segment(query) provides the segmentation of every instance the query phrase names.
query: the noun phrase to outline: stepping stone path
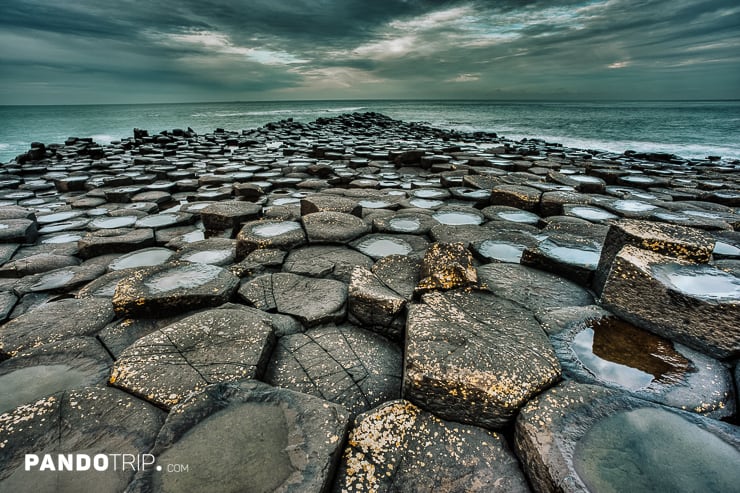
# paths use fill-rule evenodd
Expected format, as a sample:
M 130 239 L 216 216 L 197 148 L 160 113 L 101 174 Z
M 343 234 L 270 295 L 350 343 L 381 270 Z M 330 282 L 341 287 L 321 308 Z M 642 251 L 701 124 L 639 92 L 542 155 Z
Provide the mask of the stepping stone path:
M 371 113 L 353 113 L 305 122 L 285 119 L 254 129 L 220 129 L 200 135 L 191 130 L 141 130 L 104 145 L 83 137 L 33 148 L 0 168 L 0 491 L 297 491 L 481 491 L 732 490 L 740 483 L 737 390 L 740 385 L 740 181 L 740 162 L 718 158 L 689 160 L 663 153 L 585 151 L 535 139 L 513 141 L 489 132 L 451 131 Z M 159 463 L 190 464 L 191 476 L 149 470 L 61 474 L 22 470 L 25 453 L 153 453 Z

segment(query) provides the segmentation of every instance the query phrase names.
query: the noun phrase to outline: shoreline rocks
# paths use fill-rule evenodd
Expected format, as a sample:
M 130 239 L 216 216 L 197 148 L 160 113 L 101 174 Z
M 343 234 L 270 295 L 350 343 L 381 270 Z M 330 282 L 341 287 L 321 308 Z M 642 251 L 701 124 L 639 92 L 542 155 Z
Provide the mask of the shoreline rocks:
M 699 489 L 732 488 L 740 446 L 736 392 L 740 375 L 740 247 L 739 164 L 720 160 L 683 160 L 671 155 L 617 154 L 571 149 L 532 138 L 516 142 L 492 134 L 449 131 L 359 112 L 302 124 L 289 119 L 242 131 L 222 129 L 204 135 L 178 129 L 150 135 L 145 129 L 105 146 L 73 137 L 63 145 L 36 145 L 23 158 L 0 165 L 0 387 L 12 394 L 0 412 L 0 489 L 36 484 L 34 472 L 19 474 L 24 453 L 95 450 L 104 453 L 153 453 L 159 462 L 186 463 L 199 474 L 184 477 L 151 470 L 99 477 L 113 491 L 150 491 L 162 488 L 288 487 L 329 491 L 358 491 L 432 489 L 443 491 L 581 491 L 627 485 L 636 491 L 657 480 L 669 491 L 688 484 Z M 96 475 L 61 478 L 86 489 Z M 217 463 L 226 450 L 239 467 Z

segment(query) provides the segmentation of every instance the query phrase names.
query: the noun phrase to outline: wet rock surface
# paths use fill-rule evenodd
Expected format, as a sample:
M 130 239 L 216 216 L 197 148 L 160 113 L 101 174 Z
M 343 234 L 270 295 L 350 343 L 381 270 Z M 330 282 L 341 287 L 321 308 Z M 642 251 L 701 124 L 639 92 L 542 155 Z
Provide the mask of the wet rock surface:
M 459 491 L 482 492 L 495 491 L 528 492 L 529 488 L 515 458 L 500 435 L 483 429 L 442 420 L 404 400 L 394 400 L 357 417 L 350 432 L 335 485 L 335 491 Z
M 558 380 L 560 376 L 560 366 L 548 340 L 532 313 L 510 301 L 485 292 L 468 293 L 458 291 L 445 294 L 437 292 L 424 295 L 421 304 L 410 305 L 407 326 L 404 371 L 404 398 L 446 419 L 491 428 L 499 428 L 511 421 L 519 409 L 532 397 Z
M 264 379 L 269 384 L 316 396 L 342 406 L 347 409 L 352 417 L 387 401 L 399 398 L 401 390 L 402 356 L 400 348 L 385 338 L 356 326 L 347 324 L 319 327 L 302 333 L 285 336 L 280 339 L 265 374 Z
M 588 152 L 534 139 L 514 141 L 490 133 L 449 131 L 369 113 L 344 115 L 303 123 L 289 119 L 247 130 L 136 132 L 104 146 L 85 138 L 69 138 L 64 144 L 40 145 L 0 169 L 0 372 L 13 378 L 13 421 L 34 425 L 8 437 L 0 455 L 17 461 L 20 444 L 46 446 L 51 423 L 39 412 L 50 395 L 68 396 L 87 385 L 98 411 L 78 413 L 74 426 L 102 444 L 136 432 L 125 428 L 140 418 L 148 443 L 132 450 L 149 451 L 154 434 L 141 410 L 171 409 L 170 416 L 215 381 L 239 386 L 276 368 L 269 383 L 311 393 L 376 418 L 356 424 L 376 422 L 408 447 L 378 452 L 383 434 L 346 446 L 344 433 L 337 431 L 320 454 L 298 462 L 281 433 L 323 424 L 285 426 L 305 408 L 332 409 L 330 402 L 296 400 L 276 414 L 257 405 L 215 424 L 217 429 L 263 423 L 236 436 L 234 457 L 261 469 L 249 472 L 270 490 L 277 475 L 314 489 L 372 488 L 371 476 L 390 489 L 519 490 L 520 478 L 494 428 L 512 445 L 512 422 L 529 420 L 531 406 L 559 399 L 551 388 L 561 378 L 631 402 L 678 415 L 706 430 L 739 422 L 730 371 L 737 383 L 740 237 L 738 163 L 720 159 L 688 160 L 666 154 Z M 536 465 L 553 452 L 550 436 L 513 449 L 532 486 L 545 492 L 553 484 L 609 489 L 615 458 L 640 466 L 646 451 L 672 439 L 664 424 L 711 455 L 715 442 L 663 416 L 615 414 L 613 422 L 586 429 L 581 406 L 591 397 L 575 394 L 559 414 L 532 421 L 541 433 L 570 416 L 581 438 L 561 450 L 589 450 L 570 462 Z M 238 467 L 225 472 L 210 458 L 224 455 L 217 446 L 202 449 L 177 439 L 187 452 L 196 454 L 190 470 L 201 469 L 219 492 Z M 175 475 L 137 480 L 131 489 L 205 489 L 204 483 L 177 484 Z M 179 430 L 198 430 L 197 442 L 207 443 L 211 412 L 192 412 Z M 121 402 L 134 412 L 115 433 L 94 424 L 103 413 L 116 417 Z M 107 489 L 108 479 L 89 476 L 73 491 Z M 405 411 L 382 412 L 397 395 L 400 377 Z M 359 463 L 344 462 L 339 478 L 331 472 L 342 448 Z M 268 441 L 243 446 L 253 430 L 264 430 Z M 112 480 L 110 491 L 122 491 L 132 475 Z M 238 491 L 253 485 L 241 475 L 230 484 Z M 725 485 L 721 470 L 715 483 L 695 486 L 702 491 Z M 261 397 L 291 391 L 260 386 Z M 31 407 L 19 386 L 30 378 Z M 109 365 L 119 389 L 105 388 Z M 17 462 L 0 470 L 4 478 L 17 474 Z M 633 432 L 637 425 L 656 429 L 656 434 Z M 418 434 L 400 436 L 407 423 Z
M 109 380 L 110 384 L 135 394 L 158 406 L 169 409 L 189 395 L 214 383 L 261 377 L 267 365 L 275 340 L 273 329 L 268 317 L 257 310 L 234 310 L 222 309 L 202 312 L 165 327 L 139 339 L 131 346 L 122 352 L 115 363 Z
M 740 463 L 740 434 L 737 427 L 704 417 L 659 406 L 603 387 L 565 382 L 531 401 L 522 411 L 517 420 L 515 446 L 530 480 L 537 491 L 597 491 L 626 488 L 631 491 L 731 491 L 737 483 Z
M 329 488 L 350 418 L 344 408 L 312 396 L 251 381 L 236 384 L 211 386 L 179 406 L 170 414 L 158 436 L 152 452 L 160 463 L 197 464 L 199 468 L 191 474 L 175 475 L 153 469 L 139 475 L 127 491 L 136 492 L 200 491 L 205 492 L 242 491 L 246 484 L 252 491 L 324 491 Z

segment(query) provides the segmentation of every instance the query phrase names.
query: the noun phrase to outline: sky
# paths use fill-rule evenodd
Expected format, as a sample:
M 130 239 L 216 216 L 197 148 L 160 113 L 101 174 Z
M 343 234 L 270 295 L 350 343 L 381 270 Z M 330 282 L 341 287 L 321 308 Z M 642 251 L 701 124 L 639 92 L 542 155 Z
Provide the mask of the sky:
M 740 99 L 740 3 L 736 0 L 480 0 L 443 1 L 421 0 L 115 0 L 1 0 L 0 5 L 0 104 L 56 104 L 353 99 Z

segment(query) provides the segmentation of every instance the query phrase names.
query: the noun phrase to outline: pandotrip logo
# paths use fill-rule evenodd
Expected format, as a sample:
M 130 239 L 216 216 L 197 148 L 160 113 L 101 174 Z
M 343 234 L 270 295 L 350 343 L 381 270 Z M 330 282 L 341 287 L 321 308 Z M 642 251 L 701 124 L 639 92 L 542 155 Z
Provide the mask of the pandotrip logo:
M 28 472 L 34 471 L 43 472 L 77 472 L 94 471 L 101 472 L 112 471 L 132 471 L 136 472 L 145 471 L 169 472 L 180 473 L 189 471 L 189 466 L 185 464 L 156 464 L 156 457 L 151 454 L 97 454 L 93 455 L 77 453 L 69 454 L 25 454 L 24 470 Z

